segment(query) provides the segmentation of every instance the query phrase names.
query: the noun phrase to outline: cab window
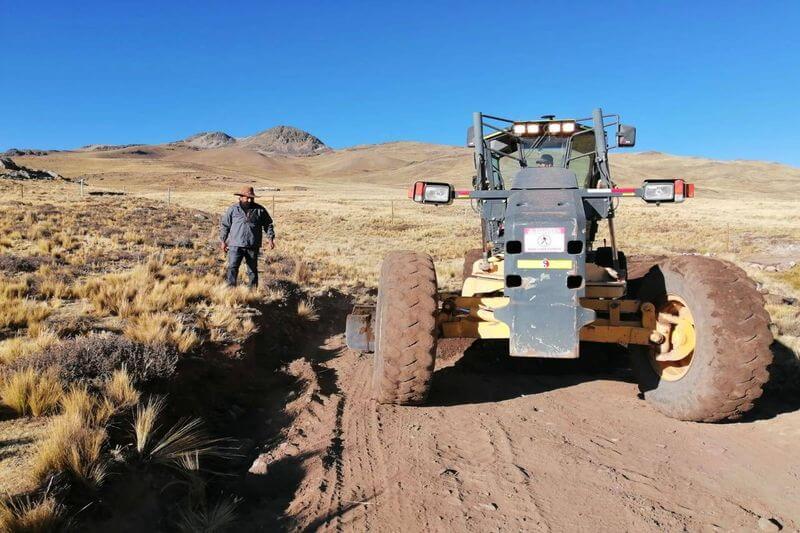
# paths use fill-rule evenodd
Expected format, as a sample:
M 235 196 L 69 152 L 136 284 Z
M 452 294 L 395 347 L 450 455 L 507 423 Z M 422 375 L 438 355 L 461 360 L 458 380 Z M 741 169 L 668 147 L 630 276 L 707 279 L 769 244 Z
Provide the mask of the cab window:
M 587 188 L 593 188 L 596 184 L 596 177 L 594 173 L 595 149 L 595 137 L 593 131 L 588 131 L 574 136 L 573 135 L 570 156 L 570 160 L 566 167 L 575 173 L 580 187 Z

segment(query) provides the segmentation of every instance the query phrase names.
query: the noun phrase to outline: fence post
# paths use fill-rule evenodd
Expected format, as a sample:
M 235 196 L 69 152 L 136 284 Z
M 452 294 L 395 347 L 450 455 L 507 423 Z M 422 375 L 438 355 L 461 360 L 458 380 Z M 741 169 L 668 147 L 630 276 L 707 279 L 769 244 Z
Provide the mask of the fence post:
M 171 205 L 171 188 L 168 188 L 168 193 L 167 197 L 168 209 Z
M 80 197 L 83 197 L 84 181 L 84 180 L 82 177 L 79 181 L 79 193 Z
M 21 200 L 25 201 L 24 200 L 24 186 L 21 182 L 20 185 Z

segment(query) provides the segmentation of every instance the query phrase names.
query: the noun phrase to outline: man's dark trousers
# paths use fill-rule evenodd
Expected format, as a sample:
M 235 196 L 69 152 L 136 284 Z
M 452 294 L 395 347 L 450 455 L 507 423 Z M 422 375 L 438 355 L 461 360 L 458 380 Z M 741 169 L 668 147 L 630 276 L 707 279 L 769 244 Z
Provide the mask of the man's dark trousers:
M 228 251 L 228 266 L 226 279 L 228 286 L 235 286 L 237 281 L 239 269 L 243 258 L 246 264 L 250 288 L 256 288 L 258 284 L 258 272 L 257 261 L 259 253 L 259 248 L 231 247 Z

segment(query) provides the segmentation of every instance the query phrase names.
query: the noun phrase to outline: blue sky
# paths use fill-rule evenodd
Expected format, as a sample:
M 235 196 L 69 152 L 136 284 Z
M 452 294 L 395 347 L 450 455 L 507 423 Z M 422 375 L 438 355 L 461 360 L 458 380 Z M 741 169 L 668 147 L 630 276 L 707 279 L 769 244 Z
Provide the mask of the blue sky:
M 729 159 L 762 159 L 800 165 L 800 2 L 654 2 L 575 1 L 479 2 L 285 2 L 83 2 L 79 3 L 0 0 L 0 32 L 3 36 L 0 82 L 0 147 L 71 148 L 91 143 L 166 142 L 205 130 L 221 130 L 240 137 L 283 123 L 309 130 L 334 147 L 401 139 L 462 145 L 472 110 L 516 118 L 533 118 L 550 112 L 562 116 L 586 116 L 598 105 L 638 127 L 638 149 Z

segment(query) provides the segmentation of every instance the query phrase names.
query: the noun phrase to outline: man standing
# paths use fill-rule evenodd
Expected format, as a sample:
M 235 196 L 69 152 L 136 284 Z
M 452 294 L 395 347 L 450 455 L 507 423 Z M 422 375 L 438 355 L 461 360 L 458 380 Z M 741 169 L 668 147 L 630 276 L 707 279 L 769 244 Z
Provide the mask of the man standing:
M 256 288 L 258 284 L 257 260 L 262 242 L 262 229 L 267 234 L 270 250 L 275 248 L 275 236 L 272 218 L 264 207 L 254 202 L 255 196 L 253 187 L 244 187 L 234 195 L 239 196 L 239 202 L 231 206 L 222 217 L 220 224 L 220 233 L 221 247 L 228 255 L 228 263 L 226 281 L 229 286 L 236 286 L 239 268 L 243 258 L 246 264 L 250 288 Z

